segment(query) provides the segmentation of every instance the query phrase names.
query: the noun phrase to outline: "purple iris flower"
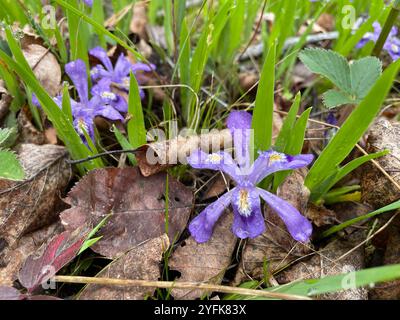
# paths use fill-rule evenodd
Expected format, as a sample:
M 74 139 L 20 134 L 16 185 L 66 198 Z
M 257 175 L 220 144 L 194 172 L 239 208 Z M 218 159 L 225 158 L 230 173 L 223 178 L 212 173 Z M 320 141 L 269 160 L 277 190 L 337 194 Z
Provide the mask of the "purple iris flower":
M 79 59 L 71 62 L 65 65 L 65 71 L 75 86 L 79 97 L 79 103 L 71 98 L 71 106 L 74 124 L 76 130 L 82 138 L 85 141 L 83 128 L 86 131 L 92 140 L 94 139 L 94 118 L 98 115 L 110 120 L 119 120 L 123 121 L 124 119 L 120 113 L 110 105 L 106 103 L 99 95 L 93 95 L 91 99 L 89 99 L 88 88 L 88 80 L 85 63 Z M 60 97 L 53 98 L 61 108 L 62 102 L 62 98 Z
M 88 6 L 92 7 L 93 3 L 93 0 L 83 0 L 84 3 Z
M 273 151 L 260 152 L 258 157 L 252 165 L 250 165 L 250 134 L 252 117 L 249 113 L 242 111 L 233 111 L 228 118 L 227 125 L 234 138 L 235 153 L 243 155 L 242 161 L 236 162 L 229 153 L 223 151 L 209 154 L 199 150 L 194 151 L 188 158 L 188 162 L 193 168 L 219 170 L 229 175 L 237 183 L 236 187 L 226 193 L 217 200 L 205 208 L 189 225 L 189 231 L 196 241 L 200 243 L 208 241 L 212 235 L 214 226 L 226 207 L 232 204 L 234 216 L 232 228 L 233 233 L 241 239 L 257 237 L 265 231 L 265 223 L 260 201 L 260 196 L 278 214 L 286 225 L 289 232 L 294 239 L 301 242 L 308 242 L 312 232 L 312 225 L 299 211 L 287 202 L 275 195 L 256 186 L 266 177 L 278 171 L 295 169 L 307 166 L 313 159 L 313 155 L 308 154 L 293 156 L 287 155 Z
M 383 49 L 388 52 L 391 57 L 393 61 L 395 61 L 400 58 L 400 40 L 397 36 L 398 28 L 394 26 L 391 30 L 385 43 Z M 356 46 L 356 48 L 362 48 L 370 41 L 376 42 L 380 35 L 382 30 L 381 26 L 378 22 L 373 23 L 374 32 L 367 32 L 359 42 Z
M 88 52 L 101 61 L 103 65 L 98 65 L 92 68 L 91 73 L 92 80 L 97 83 L 91 90 L 96 94 L 101 94 L 104 88 L 108 90 L 111 88 L 111 84 L 115 83 L 122 89 L 128 92 L 130 84 L 130 70 L 134 74 L 140 71 L 146 72 L 150 72 L 154 70 L 155 66 L 142 63 L 136 63 L 132 64 L 123 54 L 120 55 L 114 67 L 113 67 L 112 63 L 105 50 L 100 47 L 95 47 Z M 144 91 L 140 88 L 139 90 L 141 98 L 144 98 Z M 125 112 L 127 111 L 127 106 L 125 102 L 125 106 L 120 105 L 119 108 L 124 108 Z

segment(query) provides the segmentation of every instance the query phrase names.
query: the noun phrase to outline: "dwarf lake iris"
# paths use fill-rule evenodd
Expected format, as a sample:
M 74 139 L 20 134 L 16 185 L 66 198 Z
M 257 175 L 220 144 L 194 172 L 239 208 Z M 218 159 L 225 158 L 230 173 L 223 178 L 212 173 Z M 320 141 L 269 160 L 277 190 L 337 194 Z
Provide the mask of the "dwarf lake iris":
M 256 186 L 267 176 L 279 171 L 295 169 L 304 167 L 311 163 L 314 156 L 309 154 L 292 156 L 277 152 L 272 150 L 259 153 L 258 159 L 250 166 L 250 137 L 252 116 L 248 113 L 243 111 L 232 111 L 226 123 L 234 138 L 234 144 L 235 152 L 243 155 L 240 162 L 235 161 L 229 153 L 224 151 L 208 154 L 200 150 L 193 151 L 188 158 L 188 162 L 193 168 L 219 170 L 227 174 L 236 182 L 236 186 L 207 207 L 190 223 L 189 230 L 196 241 L 200 243 L 208 241 L 212 235 L 214 225 L 227 207 L 231 204 L 233 209 L 234 218 L 232 230 L 235 235 L 240 238 L 254 238 L 262 234 L 265 230 L 265 224 L 261 206 L 260 197 L 277 213 L 284 222 L 289 232 L 294 239 L 301 242 L 308 242 L 312 232 L 312 225 L 299 211 L 286 201 L 271 193 Z
M 118 58 L 114 67 L 105 50 L 100 47 L 95 47 L 88 52 L 103 63 L 92 68 L 91 73 L 91 78 L 95 84 L 92 89 L 92 93 L 102 96 L 104 91 L 110 91 L 111 85 L 115 84 L 121 89 L 127 92 L 129 91 L 130 79 L 129 75 L 131 71 L 135 76 L 139 72 L 150 72 L 154 70 L 155 66 L 142 63 L 131 63 L 122 53 Z M 115 100 L 111 100 L 112 105 L 123 112 L 127 112 L 127 106 L 125 100 L 121 97 L 118 94 Z M 139 88 L 140 97 L 144 99 L 144 91 Z

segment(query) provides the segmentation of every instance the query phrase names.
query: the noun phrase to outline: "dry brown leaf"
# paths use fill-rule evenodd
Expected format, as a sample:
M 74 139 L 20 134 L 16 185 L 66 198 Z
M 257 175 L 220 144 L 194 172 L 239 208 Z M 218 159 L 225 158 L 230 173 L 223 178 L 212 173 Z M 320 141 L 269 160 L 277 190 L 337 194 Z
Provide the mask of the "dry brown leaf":
M 160 265 L 163 254 L 170 245 L 168 234 L 164 234 L 159 237 L 148 240 L 143 243 L 139 244 L 127 252 L 116 259 L 101 271 L 97 276 L 99 278 L 136 279 L 142 280 L 157 281 L 161 277 L 160 270 Z M 148 296 L 152 296 L 156 288 L 142 287 L 113 286 L 91 284 L 86 286 L 79 296 L 78 300 L 141 300 Z
M 178 160 L 185 161 L 191 152 L 200 148 L 208 152 L 212 151 L 212 149 L 219 150 L 223 147 L 225 149 L 232 147 L 232 137 L 229 129 L 219 131 L 215 130 L 209 133 L 198 135 L 192 135 L 187 137 L 179 136 L 177 138 L 148 144 L 144 146 L 136 156 L 141 173 L 145 176 L 149 176 L 163 170 L 170 165 L 176 164 Z M 150 163 L 148 159 L 154 159 L 154 163 Z
M 333 211 L 328 209 L 323 206 L 318 206 L 312 203 L 309 203 L 307 209 L 304 215 L 318 227 L 335 224 L 336 219 L 336 213 Z
M 65 160 L 68 155 L 68 153 L 64 147 L 51 145 L 45 145 L 39 146 L 31 144 L 21 144 L 17 150 L 19 159 L 25 171 L 26 179 L 22 182 L 15 182 L 7 180 L 0 180 L 0 244 L 1 258 L 4 258 L 6 251 L 15 247 L 17 241 L 25 234 L 50 224 L 56 220 L 62 201 L 60 201 L 61 195 L 70 180 L 71 174 L 71 167 Z
M 57 132 L 55 128 L 53 127 L 48 127 L 44 132 L 47 142 L 47 143 L 55 145 L 58 143 Z
M 249 239 L 243 249 L 240 266 L 233 283 L 237 285 L 244 281 L 251 279 L 263 279 L 265 264 L 267 261 L 269 273 L 274 273 L 296 259 L 304 256 L 310 252 L 309 245 L 305 245 L 294 240 L 287 231 L 283 222 L 275 212 L 273 212 L 266 204 L 265 209 L 266 225 L 267 229 L 262 235 L 254 239 Z M 307 170 L 299 170 L 293 172 L 284 182 L 279 188 L 277 193 L 279 197 L 287 201 L 297 208 L 301 213 L 305 213 L 309 197 L 310 192 L 304 185 L 304 177 Z
M 396 122 L 392 123 L 387 120 L 381 118 L 372 126 L 369 132 L 367 152 L 373 153 L 385 150 L 390 150 L 390 154 L 376 159 L 380 166 L 388 172 L 399 185 L 400 183 L 400 123 Z M 362 173 L 361 188 L 362 186 L 362 200 L 376 208 L 382 207 L 400 199 L 400 190 L 396 188 L 390 180 L 386 177 L 371 163 L 367 163 Z
M 366 204 L 361 203 L 357 202 L 352 202 L 348 201 L 350 202 L 344 202 L 338 203 L 331 205 L 332 210 L 335 212 L 337 221 L 338 223 L 342 223 L 351 219 L 356 218 L 371 212 L 374 211 L 372 207 Z M 360 226 L 359 225 L 359 224 L 355 224 L 354 227 Z M 362 221 L 361 224 L 365 223 L 365 221 Z
M 95 226 L 106 216 L 112 214 L 107 223 L 99 233 L 103 238 L 91 248 L 98 253 L 108 257 L 113 258 L 148 239 L 160 236 L 165 233 L 166 181 L 167 174 L 161 173 L 147 178 L 142 176 L 137 168 L 109 168 L 93 170 L 81 180 L 69 193 L 66 202 L 73 207 L 66 210 L 60 215 L 64 227 L 68 230 L 73 230 L 82 225 L 88 223 Z M 193 194 L 191 190 L 169 175 L 169 179 L 168 233 L 172 242 L 185 228 L 193 206 Z
M 353 234 L 345 239 L 340 239 L 332 241 L 326 246 L 315 253 L 311 259 L 300 261 L 277 275 L 275 278 L 281 284 L 283 284 L 298 280 L 320 278 L 326 276 L 339 274 L 364 269 L 364 248 L 362 247 L 355 250 L 345 257 L 337 261 L 337 259 L 348 252 L 365 239 L 365 233 L 362 231 Z M 366 300 L 368 296 L 365 288 L 353 289 L 331 294 L 322 295 L 317 299 L 326 300 Z M 350 279 L 345 284 L 351 285 Z
M 19 136 L 18 142 L 34 144 L 41 145 L 46 143 L 46 138 L 44 132 L 40 131 L 36 129 L 28 115 L 28 111 L 26 108 L 22 108 L 18 115 L 17 119 Z
M 322 13 L 316 22 L 319 26 L 323 28 L 324 31 L 333 31 L 335 27 L 335 20 L 334 16 L 328 13 Z
M 388 229 L 388 237 L 383 262 L 384 265 L 392 265 L 400 263 L 400 219 L 397 218 Z M 376 300 L 374 299 L 387 300 L 400 300 L 400 280 L 395 280 L 397 281 L 393 281 L 375 285 L 375 287 L 370 290 L 370 298 Z
M 9 262 L 6 267 L 0 268 L 0 283 L 10 285 L 17 279 L 19 270 L 27 257 L 38 250 L 41 246 L 54 236 L 62 232 L 63 228 L 60 222 L 58 221 L 48 226 L 47 226 L 23 236 L 18 242 L 15 249 L 11 251 L 5 259 Z
M 143 39 L 147 39 L 146 25 L 147 26 L 148 25 L 147 12 L 146 13 L 147 4 L 144 2 L 137 2 L 133 7 L 133 14 L 132 19 L 130 25 L 130 31 L 138 35 Z
M 237 239 L 233 234 L 231 230 L 231 226 L 233 221 L 233 213 L 226 211 L 217 222 L 211 238 L 208 242 L 199 244 L 191 237 L 184 241 L 175 251 L 169 261 L 169 266 L 171 270 L 179 271 L 182 275 L 175 281 L 189 281 L 202 282 L 216 284 L 220 284 L 227 269 L 231 262 L 234 249 L 236 245 Z M 200 290 L 172 289 L 172 295 L 176 299 L 183 299 L 188 300 L 203 297 L 207 292 Z
M 239 83 L 241 88 L 246 92 L 255 86 L 255 85 L 259 79 L 259 77 L 257 73 L 249 71 L 245 71 L 245 72 L 240 73 L 238 77 L 239 79 Z
M 223 193 L 227 190 L 227 186 L 229 186 L 231 179 L 228 175 L 224 176 L 222 174 L 218 174 L 216 178 L 212 181 L 209 187 L 202 198 L 203 201 L 206 200 L 220 196 Z
M 9 107 L 12 100 L 12 98 L 8 93 L 4 86 L 4 83 L 1 79 L 0 82 L 0 121 L 6 116 L 9 110 Z
M 44 47 L 37 44 L 29 44 L 22 49 L 24 55 L 28 63 L 32 69 L 37 78 L 49 94 L 51 96 L 56 96 L 59 90 L 61 81 L 61 69 L 59 64 L 56 58 L 49 50 Z

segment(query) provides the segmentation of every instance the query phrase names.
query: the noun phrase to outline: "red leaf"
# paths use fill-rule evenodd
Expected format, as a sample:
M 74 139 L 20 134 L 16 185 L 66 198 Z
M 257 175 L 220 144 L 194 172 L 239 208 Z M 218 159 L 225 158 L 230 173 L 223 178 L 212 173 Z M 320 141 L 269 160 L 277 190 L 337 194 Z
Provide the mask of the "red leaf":
M 39 285 L 46 282 L 58 272 L 59 270 L 73 259 L 79 251 L 86 237 L 86 233 L 81 231 L 83 229 L 79 229 L 74 232 L 67 231 L 60 234 L 53 238 L 39 257 L 35 257 L 31 255 L 27 258 L 19 274 L 19 280 L 22 285 L 27 288 L 29 293 L 33 292 Z
M 44 295 L 33 295 L 35 296 L 31 296 L 27 297 L 27 300 L 64 300 L 62 299 L 54 296 Z
M 0 300 L 23 300 L 25 299 L 25 295 L 21 294 L 18 290 L 12 287 L 4 286 L 0 286 Z

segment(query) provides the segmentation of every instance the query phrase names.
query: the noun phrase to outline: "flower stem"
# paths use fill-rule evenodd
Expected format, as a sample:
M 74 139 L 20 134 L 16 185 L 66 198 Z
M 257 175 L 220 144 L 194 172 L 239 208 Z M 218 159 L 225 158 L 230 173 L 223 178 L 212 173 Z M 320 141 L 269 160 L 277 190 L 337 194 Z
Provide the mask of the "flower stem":
M 380 54 L 388 37 L 393 26 L 400 12 L 400 0 L 395 0 L 393 4 L 390 12 L 384 26 L 378 39 L 373 50 L 372 55 L 378 57 Z

